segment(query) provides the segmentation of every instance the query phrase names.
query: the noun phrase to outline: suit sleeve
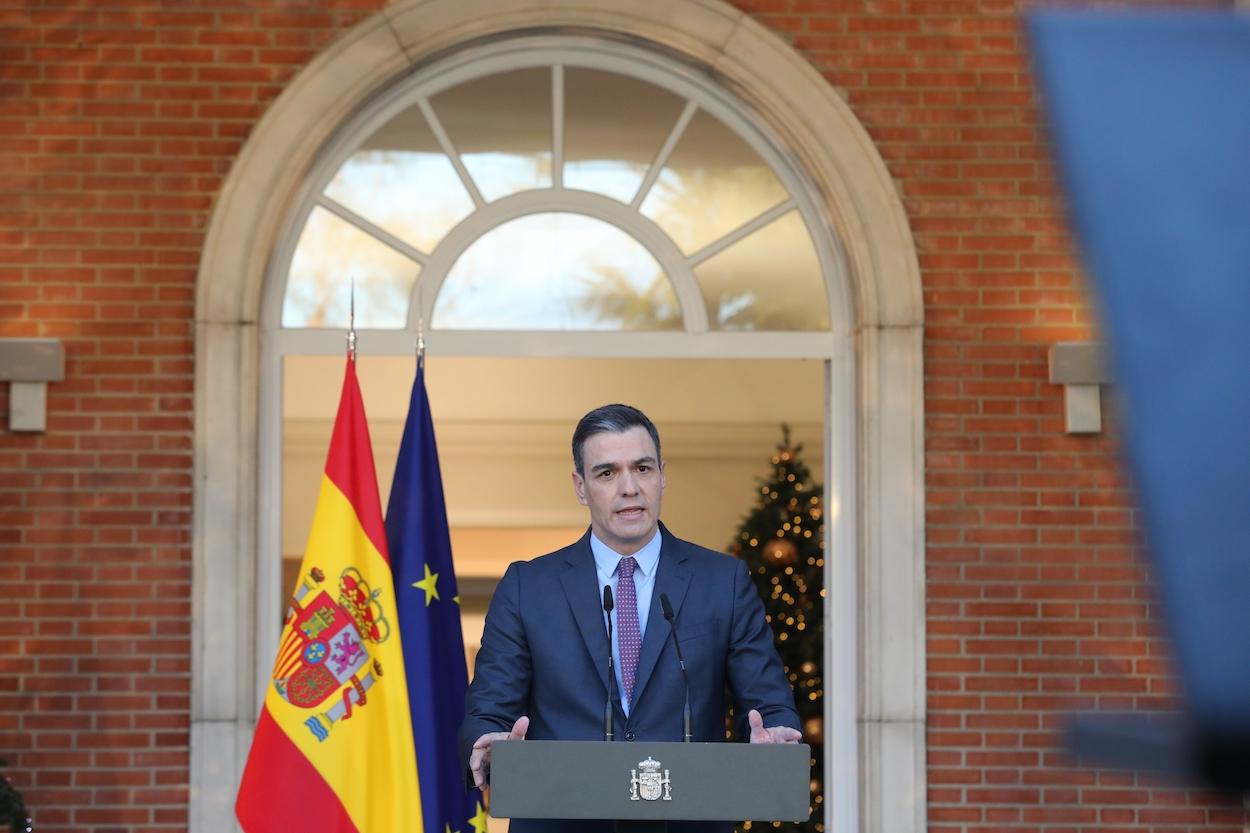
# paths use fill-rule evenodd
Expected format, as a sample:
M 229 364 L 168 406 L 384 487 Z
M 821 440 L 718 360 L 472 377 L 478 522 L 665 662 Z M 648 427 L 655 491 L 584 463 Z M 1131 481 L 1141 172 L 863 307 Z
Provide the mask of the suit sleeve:
M 482 734 L 510 730 L 517 719 L 526 713 L 532 677 L 531 655 L 520 610 L 520 565 L 514 562 L 508 568 L 496 589 L 487 612 L 481 646 L 476 660 L 474 676 L 466 695 L 466 715 L 459 734 L 462 763 L 467 773 L 472 746 Z
M 774 644 L 774 636 L 766 620 L 763 605 L 745 564 L 739 561 L 734 564 L 734 598 L 727 669 L 734 700 L 735 714 L 745 727 L 746 713 L 753 708 L 759 710 L 766 726 L 788 726 L 801 730 L 799 718 L 795 705 L 793 692 Z

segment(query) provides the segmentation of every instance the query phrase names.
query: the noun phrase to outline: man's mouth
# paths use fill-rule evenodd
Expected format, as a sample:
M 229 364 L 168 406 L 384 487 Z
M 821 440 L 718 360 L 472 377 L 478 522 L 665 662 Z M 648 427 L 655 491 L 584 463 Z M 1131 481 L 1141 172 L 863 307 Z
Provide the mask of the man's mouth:
M 634 519 L 642 515 L 645 511 L 642 507 L 636 506 L 632 506 L 621 509 L 616 512 L 617 515 L 626 519 Z

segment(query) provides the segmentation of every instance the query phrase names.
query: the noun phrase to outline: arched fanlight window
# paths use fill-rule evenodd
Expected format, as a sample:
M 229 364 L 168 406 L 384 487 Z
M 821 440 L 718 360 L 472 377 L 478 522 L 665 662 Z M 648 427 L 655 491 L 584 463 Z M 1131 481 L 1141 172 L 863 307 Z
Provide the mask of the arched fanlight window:
M 592 217 L 568 212 L 530 214 L 507 222 L 482 235 L 459 256 L 444 282 L 431 320 L 434 329 L 550 329 L 554 330 L 675 329 L 681 325 L 676 297 L 658 262 L 640 243 L 619 228 Z
M 599 48 L 525 49 L 418 73 L 383 96 L 337 141 L 333 160 L 322 166 L 293 239 L 281 305 L 281 329 L 342 328 L 347 317 L 350 283 L 355 283 L 358 329 L 412 330 L 418 319 L 435 331 L 632 331 L 813 333 L 832 328 L 828 272 L 837 267 L 836 243 L 811 233 L 821 226 L 773 149 L 740 116 L 690 80 L 639 62 L 614 59 Z
M 223 186 L 206 235 L 197 293 L 195 594 L 190 818 L 193 831 L 230 817 L 245 743 L 255 724 L 257 680 L 264 680 L 277 647 L 276 614 L 283 592 L 275 553 L 281 552 L 282 482 L 273 449 L 282 446 L 284 365 L 318 356 L 341 358 L 350 279 L 355 278 L 361 350 L 411 360 L 418 320 L 427 330 L 461 283 L 481 289 L 509 278 L 507 263 L 475 284 L 456 269 L 533 215 L 578 215 L 614 227 L 648 253 L 677 301 L 678 329 L 646 329 L 636 312 L 620 313 L 613 330 L 533 330 L 450 329 L 486 325 L 484 309 L 448 322 L 428 342 L 431 355 L 471 357 L 822 359 L 827 372 L 828 544 L 847 558 L 829 558 L 830 626 L 826 738 L 834 801 L 825 806 L 831 829 L 857 829 L 863 817 L 900 832 L 925 830 L 922 365 L 923 309 L 914 247 L 895 185 L 865 130 L 807 62 L 745 13 L 719 0 L 623 5 L 606 0 L 571 0 L 543 9 L 526 0 L 495 0 L 486 16 L 477 5 L 398 0 L 331 45 L 292 80 L 251 134 Z M 778 201 L 743 219 L 727 165 L 744 147 L 754 166 L 781 185 Z M 531 69 L 540 82 L 530 98 L 497 94 L 498 85 Z M 494 112 L 466 106 L 464 124 L 453 116 L 455 90 L 487 97 Z M 617 300 L 622 311 L 635 293 L 661 297 L 640 271 Z M 500 157 L 513 166 L 499 183 L 488 184 L 481 163 Z M 420 160 L 420 176 L 400 177 L 397 158 Z M 707 123 L 729 138 L 690 145 Z M 701 174 L 730 186 L 727 191 L 693 186 Z M 679 206 L 703 214 L 681 220 L 663 212 Z M 553 277 L 565 286 L 585 271 Z M 672 320 L 656 305 L 653 319 Z

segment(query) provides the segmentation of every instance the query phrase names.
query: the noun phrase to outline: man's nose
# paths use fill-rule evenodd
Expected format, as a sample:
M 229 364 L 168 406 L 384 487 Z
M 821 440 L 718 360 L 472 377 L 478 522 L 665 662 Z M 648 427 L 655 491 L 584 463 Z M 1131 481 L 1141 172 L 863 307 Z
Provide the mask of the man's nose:
M 637 481 L 634 473 L 626 470 L 619 479 L 620 488 L 622 495 L 629 495 L 636 494 L 638 490 L 637 485 Z

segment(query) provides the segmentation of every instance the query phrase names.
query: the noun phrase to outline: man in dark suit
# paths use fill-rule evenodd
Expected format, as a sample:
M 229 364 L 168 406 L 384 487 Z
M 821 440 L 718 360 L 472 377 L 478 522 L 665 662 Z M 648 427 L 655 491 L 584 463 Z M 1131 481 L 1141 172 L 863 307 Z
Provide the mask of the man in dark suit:
M 605 702 L 614 699 L 616 739 L 674 741 L 683 738 L 684 685 L 659 598 L 666 595 L 674 612 L 690 682 L 693 740 L 701 743 L 725 739 L 726 689 L 732 694 L 736 714 L 745 716 L 751 742 L 798 742 L 800 735 L 794 701 L 756 590 L 743 562 L 674 537 L 659 521 L 665 478 L 658 432 L 646 415 L 626 405 L 608 405 L 588 413 L 579 423 L 573 435 L 573 485 L 579 501 L 590 509 L 591 529 L 575 544 L 533 560 L 510 565 L 493 596 L 468 696 L 466 718 L 460 730 L 461 751 L 477 787 L 487 783 L 491 742 L 506 739 L 602 740 Z M 511 832 L 612 829 L 595 823 L 514 820 Z M 614 644 L 609 645 L 603 605 L 603 585 L 612 586 Z M 670 830 L 722 829 L 727 826 L 673 825 Z M 607 657 L 613 653 L 616 680 L 608 680 Z

